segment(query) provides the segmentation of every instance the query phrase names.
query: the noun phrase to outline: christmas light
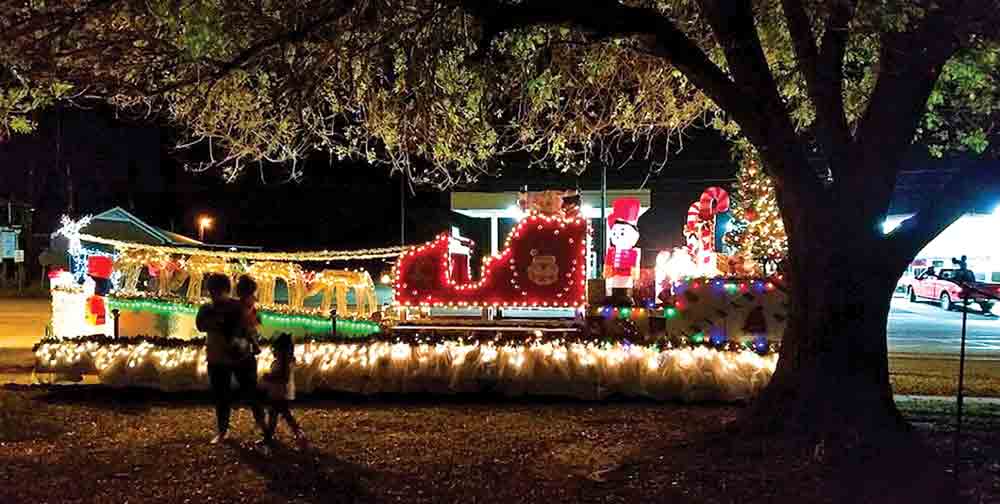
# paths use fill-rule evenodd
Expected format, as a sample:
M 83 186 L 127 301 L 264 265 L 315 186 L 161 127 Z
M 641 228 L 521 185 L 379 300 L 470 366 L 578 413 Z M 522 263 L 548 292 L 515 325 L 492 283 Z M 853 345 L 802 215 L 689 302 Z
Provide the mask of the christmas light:
M 304 309 L 299 311 L 280 305 L 272 305 L 258 309 L 262 324 L 267 327 L 286 328 L 302 328 L 306 334 L 326 334 L 331 332 L 332 324 L 330 317 L 323 315 L 317 310 Z M 118 309 L 123 312 L 142 312 L 165 316 L 174 316 L 179 315 L 194 316 L 200 307 L 200 303 L 192 303 L 181 300 L 168 301 L 159 299 L 138 297 L 128 298 L 112 297 L 108 299 L 109 308 Z M 350 338 L 365 337 L 378 333 L 382 330 L 378 323 L 364 320 L 355 320 L 337 317 L 337 336 Z M 103 332 L 88 328 L 71 330 L 62 325 L 56 331 L 67 331 L 66 336 L 83 336 Z M 63 312 L 71 312 L 76 309 L 69 305 L 55 320 L 59 320 L 63 324 L 72 319 Z
M 54 282 L 51 290 L 52 322 L 52 329 L 53 333 L 63 337 L 79 337 L 97 334 L 108 334 L 110 327 L 107 317 L 103 324 L 96 325 L 88 322 L 87 317 L 88 308 L 87 301 L 93 291 L 93 281 L 88 279 L 82 286 L 76 283 L 71 274 L 63 272 L 63 277 Z
M 81 230 L 89 225 L 92 220 L 92 216 L 88 215 L 76 220 L 71 219 L 69 216 L 63 215 L 60 222 L 61 226 L 54 234 L 64 236 L 68 241 L 67 249 L 70 254 L 76 254 L 82 248 L 81 239 Z
M 401 255 L 394 268 L 394 298 L 398 306 L 560 308 L 578 308 L 586 305 L 586 274 L 587 252 L 585 247 L 590 225 L 579 215 L 549 215 L 533 212 L 520 220 L 507 237 L 502 251 L 484 260 L 478 282 L 458 283 L 452 277 L 452 256 L 449 252 L 452 236 L 445 232 L 431 242 L 412 247 Z
M 142 300 L 152 302 L 151 306 L 157 306 L 157 303 L 182 305 L 187 306 L 196 311 L 199 306 L 209 303 L 210 299 L 204 297 L 184 298 L 177 296 L 163 296 L 153 293 L 135 293 L 131 294 L 113 294 L 111 302 L 135 301 Z M 273 304 L 257 303 L 258 310 L 272 312 L 280 314 L 311 316 L 323 318 L 328 318 L 329 312 L 319 308 L 297 307 L 284 304 Z
M 75 239 L 109 246 L 119 249 L 139 250 L 155 252 L 171 255 L 212 257 L 231 260 L 278 261 L 306 262 L 311 261 L 343 261 L 388 258 L 398 257 L 406 247 L 400 246 L 346 251 L 333 251 L 329 250 L 293 252 L 261 252 L 201 249 L 196 248 L 150 245 L 110 239 L 79 233 L 78 223 L 74 223 L 72 227 L 67 228 L 64 220 L 64 225 L 58 232 L 72 233 Z
M 381 328 L 379 324 L 371 321 L 355 320 L 346 320 L 337 318 L 336 323 L 336 333 L 338 337 L 357 338 L 361 338 L 371 336 L 381 332 Z
M 115 298 L 113 297 L 109 299 L 109 304 L 111 308 L 126 311 L 142 311 L 154 313 L 158 315 L 187 314 L 192 315 L 197 313 L 199 306 L 181 302 L 172 302 L 149 299 L 131 299 Z
M 257 279 L 261 306 L 280 312 L 296 311 L 325 316 L 335 304 L 340 316 L 368 317 L 379 310 L 372 280 L 368 272 L 344 270 L 304 271 L 301 266 L 290 261 L 347 260 L 397 256 L 403 247 L 337 252 L 330 251 L 290 253 L 237 252 L 148 245 L 102 238 L 80 233 L 92 221 L 89 216 L 75 221 L 64 215 L 61 228 L 56 232 L 68 239 L 72 270 L 79 284 L 86 280 L 88 263 L 93 256 L 112 257 L 114 269 L 110 276 L 113 292 L 121 297 L 157 298 L 171 300 L 175 291 L 187 283 L 186 297 L 193 302 L 202 302 L 202 283 L 207 274 L 229 275 L 233 281 L 242 273 Z M 138 283 L 144 270 L 157 279 L 158 293 L 141 292 Z M 275 304 L 274 294 L 278 280 L 282 280 L 288 288 L 288 306 Z M 311 310 L 303 308 L 305 298 L 320 293 L 324 294 L 320 308 Z M 115 253 L 82 246 L 81 240 L 115 247 Z M 347 304 L 347 290 L 353 290 L 355 300 L 353 308 Z
M 712 346 L 719 347 L 723 345 L 727 342 L 727 336 L 722 329 L 717 327 L 713 327 L 710 331 L 709 342 Z
M 733 229 L 725 235 L 724 241 L 735 250 L 734 257 L 743 260 L 734 262 L 733 266 L 738 266 L 742 271 L 734 272 L 738 275 L 771 273 L 787 253 L 787 238 L 781 218 L 773 185 L 769 177 L 759 167 L 755 154 L 747 154 L 737 175 L 735 202 L 732 208 Z
M 125 296 L 173 298 L 172 292 L 188 280 L 187 298 L 192 301 L 202 301 L 202 284 L 206 275 L 212 273 L 228 276 L 234 281 L 240 275 L 248 275 L 258 282 L 258 299 L 263 306 L 286 306 L 275 303 L 275 294 L 278 280 L 284 282 L 288 292 L 287 306 L 291 309 L 303 309 L 305 299 L 322 293 L 321 306 L 313 311 L 325 315 L 334 306 L 340 315 L 367 317 L 379 310 L 373 281 L 366 271 L 338 270 L 306 271 L 296 263 L 269 261 L 250 262 L 246 261 L 230 262 L 218 258 L 201 256 L 183 257 L 175 259 L 168 255 L 153 251 L 127 249 L 117 256 L 115 261 L 116 273 L 121 273 L 124 279 L 118 293 Z M 158 293 L 143 292 L 138 289 L 138 280 L 144 267 L 156 275 L 159 283 Z M 348 291 L 353 291 L 355 302 L 353 307 L 347 304 Z
M 648 397 L 661 400 L 746 400 L 757 394 L 771 378 L 778 358 L 777 354 L 759 355 L 752 351 L 721 351 L 705 347 L 685 348 L 661 348 L 654 346 L 600 343 L 534 342 L 519 344 L 446 340 L 436 343 L 408 343 L 396 341 L 372 341 L 360 343 L 307 342 L 295 345 L 297 385 L 304 394 L 317 389 L 370 393 L 387 392 L 477 392 L 486 389 L 511 395 L 530 394 L 554 394 L 598 400 L 612 394 Z M 203 343 L 133 341 L 84 339 L 80 340 L 46 340 L 35 348 L 37 373 L 97 374 L 102 383 L 115 386 L 146 386 L 169 390 L 207 389 L 209 383 Z M 258 358 L 258 373 L 266 372 L 274 358 L 266 345 Z

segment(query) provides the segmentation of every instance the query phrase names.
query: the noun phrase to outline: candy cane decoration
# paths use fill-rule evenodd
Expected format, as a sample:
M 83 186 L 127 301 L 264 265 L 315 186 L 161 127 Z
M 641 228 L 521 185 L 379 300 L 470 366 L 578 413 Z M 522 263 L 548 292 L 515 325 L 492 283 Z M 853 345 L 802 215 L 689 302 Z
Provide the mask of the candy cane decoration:
M 724 189 L 717 187 L 709 187 L 702 194 L 699 203 L 700 208 L 699 215 L 704 223 L 701 236 L 704 250 L 709 251 L 714 251 L 715 239 L 716 215 L 729 211 L 730 199 L 728 193 Z
M 689 208 L 687 215 L 685 230 L 689 233 L 696 232 L 702 221 L 700 214 L 700 202 L 693 202 Z
M 699 242 L 689 242 L 687 248 L 693 260 L 700 265 L 707 265 L 711 262 L 715 243 L 715 215 L 729 211 L 730 198 L 728 194 L 724 189 L 717 187 L 709 187 L 702 194 L 699 200 L 689 207 L 685 228 L 685 235 L 696 234 Z
M 703 246 L 698 246 L 699 242 L 703 244 L 701 237 L 701 229 L 703 226 L 703 221 L 700 216 L 700 202 L 696 201 L 689 208 L 684 233 L 685 240 L 688 253 L 693 261 L 697 263 L 702 251 Z M 695 242 L 688 240 L 688 236 L 693 234 L 699 236 L 699 241 Z
M 702 194 L 700 198 L 700 216 L 704 219 L 714 219 L 715 215 L 721 213 L 726 213 L 729 209 L 730 203 L 730 199 L 727 191 L 719 187 L 708 187 Z

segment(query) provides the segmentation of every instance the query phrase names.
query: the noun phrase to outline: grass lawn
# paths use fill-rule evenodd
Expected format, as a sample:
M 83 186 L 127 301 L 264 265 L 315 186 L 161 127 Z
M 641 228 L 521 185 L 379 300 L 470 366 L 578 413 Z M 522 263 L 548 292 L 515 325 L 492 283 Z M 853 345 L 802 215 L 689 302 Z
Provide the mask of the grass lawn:
M 959 368 L 959 360 L 949 358 L 936 358 L 928 356 L 913 357 L 907 356 L 891 356 L 889 361 L 890 377 L 894 392 L 898 394 L 933 395 L 955 395 L 957 390 L 957 379 Z M 983 397 L 1000 397 L 1000 360 L 974 360 L 968 359 L 965 366 L 964 390 L 967 395 Z
M 88 386 L 47 388 L 7 386 L 0 391 L 0 502 L 333 502 L 797 502 L 853 502 L 844 487 L 828 482 L 829 466 L 807 455 L 764 444 L 753 446 L 719 443 L 712 433 L 739 414 L 739 406 L 661 404 L 649 402 L 502 401 L 491 398 L 403 398 L 313 397 L 296 403 L 296 411 L 313 444 L 307 451 L 281 445 L 268 457 L 254 450 L 250 415 L 243 409 L 235 414 L 232 443 L 210 447 L 212 410 L 203 395 L 166 394 Z M 993 435 L 1000 426 L 1000 406 L 977 404 L 969 407 L 962 487 L 969 502 L 1000 501 L 1000 436 Z M 938 402 L 909 401 L 902 405 L 930 446 L 940 454 L 951 455 L 949 407 Z M 878 470 L 865 473 L 872 481 L 882 477 Z

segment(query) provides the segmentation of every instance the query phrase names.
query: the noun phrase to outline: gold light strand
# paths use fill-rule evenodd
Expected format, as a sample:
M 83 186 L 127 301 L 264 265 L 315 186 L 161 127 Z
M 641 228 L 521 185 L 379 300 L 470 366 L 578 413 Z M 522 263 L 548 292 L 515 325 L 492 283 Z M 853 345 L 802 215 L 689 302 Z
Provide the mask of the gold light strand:
M 329 250 L 293 252 L 261 252 L 218 250 L 143 244 L 104 238 L 86 234 L 80 234 L 78 239 L 88 242 L 112 246 L 119 249 L 128 250 L 141 250 L 173 255 L 202 256 L 228 259 L 266 261 L 340 261 L 374 259 L 391 258 L 398 257 L 407 248 L 402 246 L 354 250 L 350 251 L 333 251 Z

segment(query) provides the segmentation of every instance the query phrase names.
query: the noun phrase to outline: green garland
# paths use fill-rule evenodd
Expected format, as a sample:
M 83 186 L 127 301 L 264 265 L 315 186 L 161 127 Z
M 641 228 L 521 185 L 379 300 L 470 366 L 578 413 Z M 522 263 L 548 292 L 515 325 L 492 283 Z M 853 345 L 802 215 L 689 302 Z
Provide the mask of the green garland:
M 148 312 L 160 315 L 195 315 L 200 307 L 189 302 L 146 299 L 133 299 L 114 297 L 108 297 L 108 308 L 134 312 Z M 283 327 L 302 327 L 311 332 L 320 334 L 330 332 L 332 319 L 324 317 L 312 315 L 276 313 L 265 309 L 259 311 L 262 323 L 272 326 Z M 364 320 L 354 320 L 337 318 L 336 322 L 337 336 L 352 337 L 366 337 L 380 332 L 381 328 L 378 323 Z
M 381 327 L 377 322 L 358 320 L 347 320 L 338 318 L 336 321 L 336 332 L 338 336 L 346 337 L 361 338 L 367 337 L 381 333 Z

